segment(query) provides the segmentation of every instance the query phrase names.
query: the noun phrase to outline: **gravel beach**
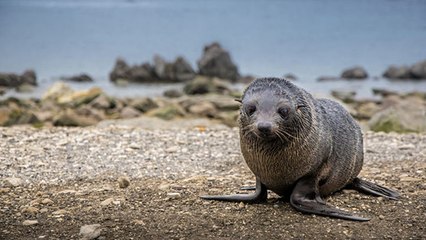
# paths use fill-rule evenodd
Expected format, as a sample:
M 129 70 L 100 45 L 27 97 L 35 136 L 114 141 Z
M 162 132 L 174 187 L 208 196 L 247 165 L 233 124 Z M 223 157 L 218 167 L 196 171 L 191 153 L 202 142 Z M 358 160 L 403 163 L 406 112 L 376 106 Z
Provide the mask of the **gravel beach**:
M 140 128 L 107 125 L 87 128 L 45 128 L 37 129 L 27 126 L 0 128 L 0 239 L 122 239 L 337 239 L 347 238 L 358 239 L 372 238 L 399 239 L 422 239 L 426 233 L 426 134 L 403 134 L 365 133 L 365 160 L 362 177 L 399 191 L 403 196 L 400 201 L 392 201 L 363 194 L 350 190 L 343 190 L 326 199 L 331 204 L 373 219 L 369 222 L 359 223 L 298 213 L 287 203 L 271 193 L 267 204 L 250 205 L 241 203 L 209 202 L 199 199 L 198 195 L 241 192 L 238 187 L 254 184 L 254 177 L 246 166 L 240 153 L 237 129 L 197 127 L 149 130 Z M 90 228 L 80 228 L 86 225 L 95 225 Z M 91 235 L 84 232 L 93 230 Z

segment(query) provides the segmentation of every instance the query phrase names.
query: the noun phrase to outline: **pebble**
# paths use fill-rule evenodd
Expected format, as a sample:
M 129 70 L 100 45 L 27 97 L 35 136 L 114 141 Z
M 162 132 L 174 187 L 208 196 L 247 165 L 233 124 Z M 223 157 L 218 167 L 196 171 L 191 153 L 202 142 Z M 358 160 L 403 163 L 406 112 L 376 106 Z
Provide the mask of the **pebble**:
M 6 183 L 4 183 L 6 187 L 17 187 L 22 185 L 23 183 L 22 179 L 14 177 L 9 177 L 11 178 L 7 178 L 3 181 Z
M 24 210 L 23 208 L 21 212 L 23 213 L 27 213 L 35 215 L 36 214 L 39 212 L 39 209 L 35 207 L 31 206 L 27 206 L 29 207 L 25 207 Z
M 80 228 L 80 230 L 79 235 L 81 236 L 81 240 L 88 240 L 95 239 L 99 237 L 101 233 L 101 225 L 99 224 L 93 224 L 91 225 L 85 225 Z
M 113 198 L 109 198 L 105 200 L 100 203 L 101 206 L 106 206 L 112 203 L 114 200 Z
M 25 222 L 24 220 L 22 224 L 25 226 L 28 226 L 35 225 L 39 223 L 37 220 L 25 220 Z
M 128 177 L 124 176 L 118 178 L 118 183 L 120 188 L 126 188 L 130 185 L 130 181 Z
M 51 199 L 47 198 L 44 199 L 40 202 L 43 204 L 50 204 L 54 203 Z
M 180 193 L 170 192 L 172 193 L 167 193 L 167 197 L 170 199 L 177 199 L 181 198 L 181 194 Z

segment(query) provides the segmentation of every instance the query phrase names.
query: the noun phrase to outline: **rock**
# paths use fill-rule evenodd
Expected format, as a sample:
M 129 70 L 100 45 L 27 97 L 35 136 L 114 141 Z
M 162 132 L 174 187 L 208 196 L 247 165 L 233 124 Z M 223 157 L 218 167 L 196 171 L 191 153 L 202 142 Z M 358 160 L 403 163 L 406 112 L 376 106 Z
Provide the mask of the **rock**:
M 19 75 L 12 73 L 0 73 L 0 86 L 8 87 L 10 88 L 18 86 L 21 84 L 21 80 Z
M 390 79 L 410 79 L 411 77 L 410 68 L 406 66 L 391 66 L 383 73 L 383 77 Z
M 143 113 L 158 107 L 158 104 L 151 99 L 152 98 L 145 97 L 143 98 L 135 98 L 131 100 L 129 105 L 135 109 L 136 109 Z
M 4 183 L 5 187 L 18 187 L 22 185 L 23 183 L 22 179 L 14 177 L 10 177 L 5 179 L 4 178 Z
M 355 117 L 358 119 L 369 119 L 376 113 L 380 110 L 380 106 L 375 102 L 371 101 L 367 101 L 365 102 L 361 102 L 355 107 L 356 113 Z
M 39 211 L 39 209 L 35 207 L 31 206 L 28 206 L 24 208 L 20 211 L 23 213 L 27 213 L 32 215 L 36 215 Z
M 100 95 L 90 102 L 90 106 L 94 108 L 99 109 L 105 110 L 107 109 L 114 108 L 115 106 L 115 104 L 114 99 L 110 98 L 106 95 L 102 93 Z
M 135 65 L 130 68 L 129 71 L 129 81 L 134 82 L 142 83 L 151 82 L 156 82 L 154 81 L 158 79 L 154 76 L 154 70 L 152 66 L 148 63 L 144 63 L 140 65 Z
M 204 102 L 199 102 L 193 105 L 192 105 L 188 108 L 188 112 L 192 114 L 205 117 L 213 117 L 217 114 L 217 110 L 214 104 L 210 103 L 212 102 L 202 101 Z
M 229 85 L 224 81 L 220 79 L 216 78 L 210 78 L 199 76 L 196 77 L 196 78 L 186 84 L 183 89 L 186 94 L 191 95 L 199 94 L 214 93 L 226 94 L 231 92 Z
M 64 111 L 62 111 L 59 115 L 54 118 L 53 122 L 54 126 L 79 126 L 83 127 L 93 125 L 97 123 L 98 121 L 92 117 L 82 116 L 77 114 L 75 110 L 69 108 Z
M 0 86 L 0 96 L 5 94 L 7 90 L 7 88 L 5 87 Z
M 133 118 L 137 117 L 141 115 L 141 112 L 140 112 L 134 108 L 130 106 L 126 106 L 128 107 L 124 107 L 121 111 L 120 114 L 121 118 Z
M 118 58 L 113 69 L 110 74 L 110 80 L 115 82 L 116 81 L 120 79 L 130 80 L 131 77 L 129 71 L 130 73 L 130 68 L 126 62 L 121 58 Z
M 355 101 L 354 97 L 356 96 L 356 92 L 354 91 L 346 91 L 332 90 L 331 93 L 332 96 L 346 103 L 353 103 Z
M 109 198 L 105 200 L 100 203 L 101 206 L 106 206 L 111 204 L 114 200 L 113 198 Z
M 190 80 L 192 80 L 195 76 L 195 72 L 189 63 L 182 57 L 178 57 L 173 64 L 173 80 L 177 82 L 184 82 Z
M 426 132 L 426 106 L 425 102 L 419 99 L 415 99 L 409 98 L 410 99 L 401 100 L 391 105 L 388 104 L 388 106 L 374 115 L 368 123 L 371 130 L 375 131 L 392 132 L 406 133 L 407 132 Z
M 20 84 L 27 84 L 35 86 L 37 85 L 37 79 L 36 74 L 34 70 L 26 70 L 21 76 Z
M 157 55 L 155 55 L 153 59 L 154 64 L 153 65 L 154 71 L 158 78 L 162 79 L 166 79 L 170 77 L 169 75 L 170 69 L 171 71 L 170 66 L 161 56 Z
M 77 82 L 93 82 L 93 78 L 87 74 L 83 73 L 81 74 L 69 77 L 61 77 L 61 80 Z
M 41 203 L 47 205 L 53 204 L 54 203 L 51 199 L 47 198 L 46 198 L 42 200 Z
M 180 91 L 175 89 L 172 89 L 164 91 L 163 96 L 170 98 L 178 98 L 182 96 L 184 94 Z
M 35 71 L 31 70 L 27 70 L 21 75 L 20 75 L 13 73 L 0 73 L 0 86 L 8 87 L 10 88 L 17 87 L 23 84 L 28 84 L 34 86 L 38 85 L 37 84 Z
M 93 108 L 88 105 L 83 105 L 78 108 L 75 109 L 75 113 L 80 116 L 82 116 L 90 118 L 96 121 L 100 121 L 105 119 L 106 117 L 105 112 L 101 110 Z
M 74 92 L 70 86 L 63 82 L 56 82 L 44 93 L 42 97 L 42 101 L 52 100 L 55 101 L 60 97 L 66 95 L 70 94 L 73 92 Z
M 29 93 L 34 91 L 34 85 L 28 84 L 29 83 L 24 83 L 16 87 L 16 91 L 22 93 Z
M 229 127 L 237 127 L 238 125 L 237 120 L 239 116 L 239 112 L 237 111 L 229 111 L 227 112 L 220 112 L 216 117 L 224 124 Z
M 355 67 L 350 68 L 343 71 L 341 75 L 341 78 L 346 79 L 366 79 L 368 76 L 368 74 L 365 69 L 359 66 L 355 66 Z
M 321 76 L 317 78 L 317 81 L 335 81 L 340 80 L 340 78 L 333 76 Z
M 291 73 L 288 73 L 283 76 L 286 80 L 294 81 L 298 79 L 297 76 Z
M 25 226 L 30 226 L 35 225 L 39 223 L 37 220 L 26 220 L 21 223 Z
M 202 75 L 221 78 L 230 80 L 234 81 L 238 79 L 240 75 L 237 67 L 232 61 L 229 52 L 225 51 L 220 45 L 220 44 L 215 42 L 209 45 L 205 46 L 203 54 L 201 58 L 197 63 L 198 64 L 199 72 Z
M 123 176 L 118 178 L 118 183 L 120 188 L 126 188 L 130 185 L 130 181 L 128 177 L 127 176 Z
M 167 193 L 167 197 L 170 199 L 177 199 L 181 198 L 181 194 L 180 193 L 172 192 L 171 193 Z
M 91 225 L 85 225 L 80 228 L 80 230 L 79 235 L 81 236 L 81 240 L 88 240 L 95 239 L 99 237 L 101 233 L 101 225 L 99 224 L 93 224 Z
M 85 104 L 89 103 L 96 98 L 101 94 L 102 94 L 102 90 L 98 87 L 94 87 L 87 90 L 83 90 L 79 91 L 71 92 L 62 96 L 58 97 L 57 102 L 62 105 L 67 105 L 76 107 Z
M 398 93 L 397 92 L 384 89 L 377 88 L 373 88 L 372 91 L 374 95 L 378 95 L 382 97 L 386 97 L 392 95 L 398 95 Z
M 250 83 L 257 78 L 251 75 L 244 75 L 246 76 L 241 76 L 238 80 L 238 82 L 249 84 Z
M 14 107 L 0 107 L 0 126 L 9 126 L 23 124 L 35 124 L 40 123 L 40 121 L 37 116 L 36 116 L 32 110 L 27 110 L 22 107 L 16 106 Z
M 159 108 L 154 109 L 146 113 L 147 116 L 152 116 L 157 117 L 165 120 L 169 120 L 173 119 L 177 117 L 181 117 L 185 115 L 185 111 L 184 110 L 181 106 L 174 104 L 170 104 Z
M 426 60 L 419 62 L 415 64 L 411 67 L 411 74 L 414 79 L 426 79 Z

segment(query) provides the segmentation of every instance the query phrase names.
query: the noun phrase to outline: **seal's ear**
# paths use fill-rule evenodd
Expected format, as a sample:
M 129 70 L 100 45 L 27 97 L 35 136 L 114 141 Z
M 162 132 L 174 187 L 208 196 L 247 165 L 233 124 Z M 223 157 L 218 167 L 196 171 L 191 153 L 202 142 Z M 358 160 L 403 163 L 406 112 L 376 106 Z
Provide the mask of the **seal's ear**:
M 242 100 L 240 99 L 235 98 L 234 100 L 240 103 L 242 103 Z

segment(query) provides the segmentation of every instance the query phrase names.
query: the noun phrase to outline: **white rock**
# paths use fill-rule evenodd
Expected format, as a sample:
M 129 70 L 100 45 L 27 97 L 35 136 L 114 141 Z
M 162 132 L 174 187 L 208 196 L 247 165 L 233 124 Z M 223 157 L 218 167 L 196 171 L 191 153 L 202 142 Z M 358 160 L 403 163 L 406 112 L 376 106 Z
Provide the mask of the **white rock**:
M 6 187 L 17 187 L 23 184 L 23 183 L 22 179 L 13 177 L 9 178 L 7 178 L 5 179 L 5 183 Z
M 29 226 L 38 224 L 38 221 L 36 220 L 25 220 L 22 224 L 25 226 Z
M 80 228 L 80 230 L 79 235 L 80 235 L 82 240 L 87 240 L 94 239 L 100 236 L 101 230 L 101 225 L 99 224 L 93 224 L 91 225 L 85 225 Z

